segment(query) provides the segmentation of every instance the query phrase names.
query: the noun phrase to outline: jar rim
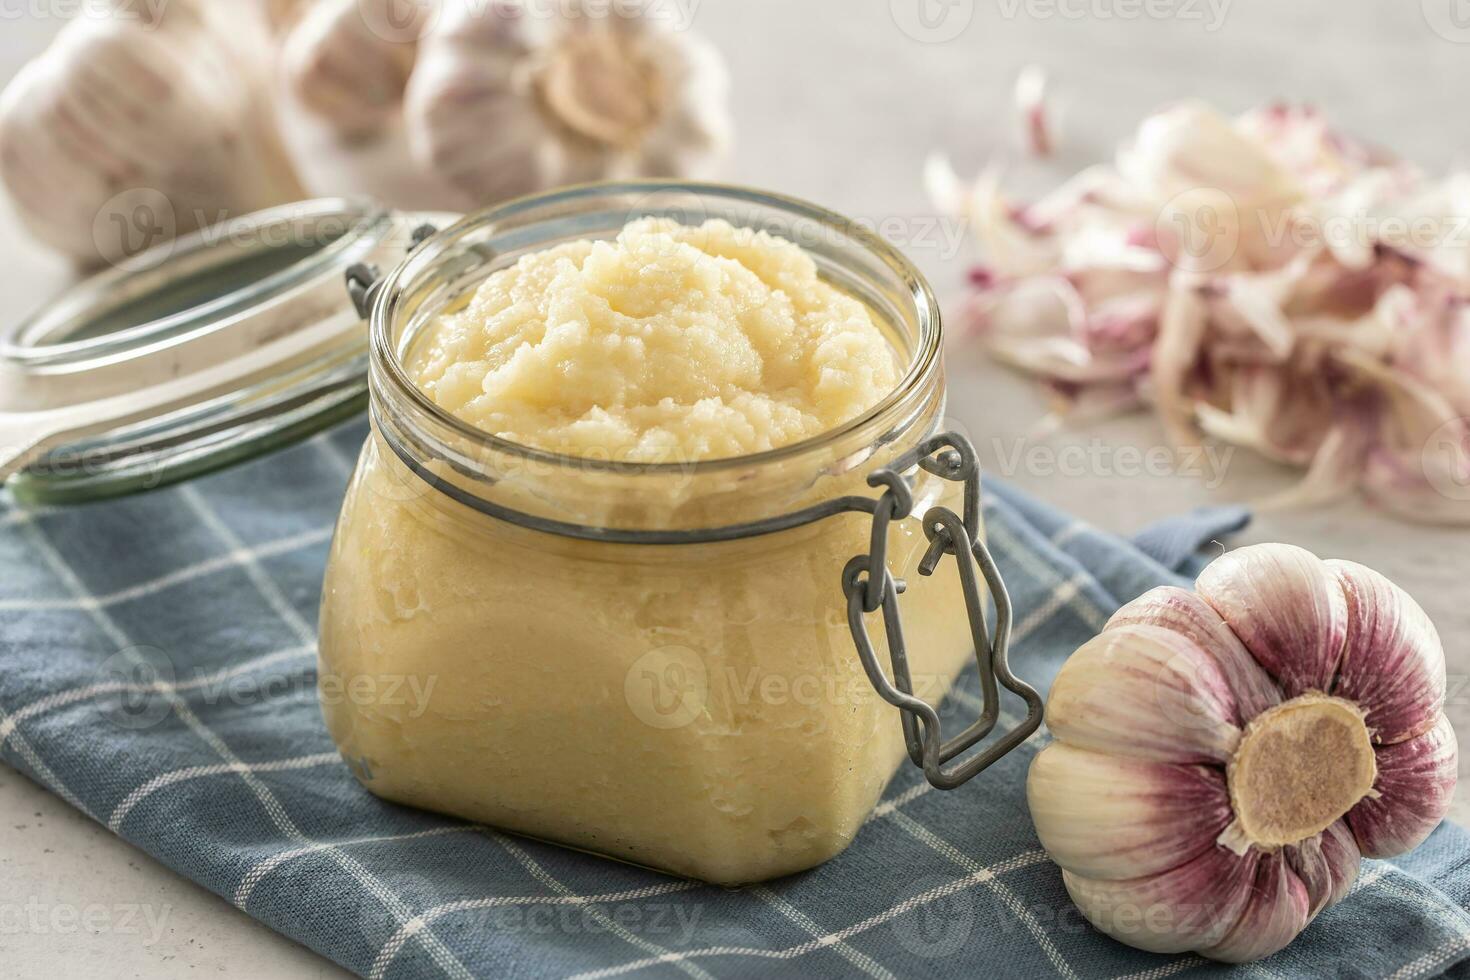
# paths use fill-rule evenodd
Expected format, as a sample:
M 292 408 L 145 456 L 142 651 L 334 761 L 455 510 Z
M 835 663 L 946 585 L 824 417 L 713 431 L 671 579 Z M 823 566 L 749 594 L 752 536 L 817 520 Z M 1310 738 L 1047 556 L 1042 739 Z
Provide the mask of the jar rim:
M 821 450 L 871 426 L 923 388 L 938 369 L 942 348 L 942 324 L 938 301 L 923 274 L 898 249 L 873 232 L 841 214 L 798 198 L 729 183 L 651 179 L 585 183 L 524 196 L 470 214 L 424 241 L 416 253 L 392 271 L 378 290 L 370 313 L 371 381 L 374 391 L 381 377 L 390 383 L 396 395 L 407 398 L 413 407 L 470 444 L 536 464 L 628 476 L 710 473 L 788 461 Z M 432 264 L 433 249 L 472 229 L 506 220 L 533 209 L 580 200 L 620 194 L 649 194 L 686 193 L 767 207 L 802 218 L 851 238 L 904 282 L 919 322 L 918 342 L 905 371 L 892 390 L 870 408 L 838 426 L 790 444 L 755 453 L 686 462 L 651 462 L 606 460 L 553 452 L 499 437 L 477 427 L 442 408 L 411 379 L 395 349 L 394 314 L 406 280 L 426 262 Z

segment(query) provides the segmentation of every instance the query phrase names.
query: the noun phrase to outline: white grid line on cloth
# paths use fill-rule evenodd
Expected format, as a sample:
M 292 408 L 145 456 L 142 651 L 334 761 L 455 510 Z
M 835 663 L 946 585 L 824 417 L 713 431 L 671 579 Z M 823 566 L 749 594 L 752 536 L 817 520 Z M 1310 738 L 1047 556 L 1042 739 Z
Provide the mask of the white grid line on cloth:
M 1049 860 L 1040 850 L 1020 854 L 905 900 L 884 911 L 826 936 L 780 950 L 771 950 L 743 947 L 712 947 L 645 959 L 574 975 L 566 980 L 593 980 L 620 975 L 653 966 L 700 957 L 721 956 L 743 956 L 767 959 L 790 960 L 830 946 L 834 942 L 848 939 L 931 903 L 974 886 L 984 880 Z
M 1410 980 L 1417 977 L 1427 977 L 1436 975 L 1445 964 L 1459 954 L 1470 948 L 1470 936 L 1460 936 L 1448 942 L 1437 950 L 1426 953 L 1389 976 L 1385 980 Z
M 751 887 L 748 891 L 774 908 L 809 935 L 821 939 L 825 934 L 819 925 L 790 902 L 763 885 Z M 882 980 L 897 980 L 895 975 L 872 959 L 841 940 L 834 940 L 829 948 L 867 975 Z
M 345 453 L 331 438 L 332 433 L 326 432 L 310 440 L 317 445 L 332 464 L 344 475 L 349 477 L 354 473 L 356 466 L 356 458 Z
M 1079 980 L 1078 976 L 1018 896 L 1006 885 L 992 876 L 982 881 L 996 896 L 1030 931 L 1044 954 L 1061 976 L 1070 980 Z M 981 865 L 913 818 L 902 812 L 895 812 L 893 818 L 900 828 L 953 863 L 972 874 L 984 870 Z
M 410 935 L 437 919 L 453 913 L 519 905 L 577 905 L 632 901 L 663 895 L 695 890 L 704 886 L 693 881 L 677 881 L 630 890 L 581 896 L 497 896 L 479 899 L 458 900 L 431 909 L 401 927 L 379 954 L 368 974 L 371 980 L 382 980 L 387 969 Z
M 341 757 L 334 752 L 249 764 L 241 762 L 189 767 L 158 775 L 134 790 L 120 802 L 107 821 L 108 828 L 118 834 L 127 817 L 138 804 L 159 790 L 182 782 L 216 775 L 270 773 L 306 769 L 339 762 Z
M 1467 925 L 1467 914 L 1463 909 L 1453 905 L 1446 907 L 1431 904 L 1422 893 L 1407 888 L 1395 881 L 1388 879 L 1386 874 L 1380 877 L 1385 878 L 1379 886 L 1379 891 L 1385 891 L 1398 895 L 1425 912 L 1432 914 L 1443 914 L 1447 912 L 1453 913 L 1453 917 L 1462 925 Z M 1470 934 L 1461 933 L 1462 938 L 1470 938 Z
M 1143 971 L 1114 978 L 1114 980 L 1159 980 L 1198 966 L 1206 966 L 1213 962 L 1195 954 L 1185 954 L 1169 963 Z
M 1066 525 L 1049 538 L 1050 542 L 1056 547 L 1061 548 L 1076 538 L 1094 531 L 1093 527 L 1085 522 L 1075 521 Z
M 1082 589 L 1091 578 L 1087 574 L 1081 573 L 1061 583 L 1054 589 L 1045 602 L 1035 608 L 1018 624 L 1011 641 L 1019 644 L 1025 637 L 1053 619 L 1059 611 L 1074 604 L 1076 599 L 1082 594 Z
M 25 738 L 17 733 L 10 739 L 16 752 L 27 764 L 35 775 L 55 793 L 78 810 L 95 820 L 101 821 L 63 782 L 49 767 Z M 0 725 L 11 725 L 11 717 L 0 711 Z
M 0 612 L 34 612 L 58 610 L 85 610 L 96 606 L 107 607 L 147 597 L 198 578 L 243 565 L 248 558 L 268 558 L 296 551 L 331 539 L 333 528 L 328 526 L 279 539 L 250 548 L 243 549 L 245 553 L 216 556 L 148 581 L 104 595 L 46 599 L 0 599 Z
M 935 787 L 926 781 L 911 787 L 892 799 L 879 802 L 865 820 L 864 824 L 887 818 L 900 808 L 934 791 Z M 956 688 L 948 695 L 973 707 L 983 710 L 983 701 L 978 697 L 968 692 Z M 1035 731 L 1022 742 L 1021 746 L 1032 745 L 1039 742 L 1047 741 L 1050 737 L 1043 726 Z M 1013 727 L 1021 722 L 1021 718 L 1003 709 L 999 715 L 998 724 Z
M 6 717 L 0 718 L 0 750 L 14 734 L 21 722 L 51 711 L 107 694 L 117 693 L 146 694 L 162 693 L 166 690 L 184 692 L 224 683 L 235 678 L 279 663 L 315 657 L 315 645 L 308 647 L 295 647 L 269 654 L 217 671 L 179 682 L 156 681 L 149 683 L 113 681 L 57 692 L 27 704 Z
M 987 525 L 987 534 L 1005 549 L 1008 556 L 1025 569 L 1035 580 L 1056 582 L 1059 586 L 1067 580 L 1062 578 L 1057 570 L 1039 559 L 999 520 Z M 1111 614 L 1104 611 L 1083 592 L 1079 590 L 1067 603 L 1095 632 L 1101 632 Z M 1091 581 L 1090 576 L 1082 575 L 1073 578 L 1080 578 L 1085 582 Z
M 78 797 L 44 761 L 27 740 L 17 732 L 11 738 L 17 754 L 30 766 L 33 773 L 61 798 L 92 819 L 100 821 L 96 814 Z M 39 515 L 37 511 L 27 510 L 7 515 L 9 524 L 23 527 L 36 540 L 44 543 L 44 537 L 34 518 Z M 5 724 L 9 724 L 9 716 L 0 711 Z
M 390 911 L 398 922 L 412 918 L 412 912 L 403 900 L 367 869 L 340 849 L 330 848 L 326 851 L 353 877 Z M 302 845 L 315 843 L 299 829 L 270 788 L 247 768 L 238 774 L 260 803 L 279 831 Z M 169 702 L 179 718 L 225 762 L 246 766 L 243 762 L 221 738 L 202 722 L 185 701 L 172 691 L 160 691 Z M 78 597 L 89 594 L 85 586 L 35 522 L 28 523 L 43 557 L 63 581 Z M 473 976 L 435 934 L 428 932 L 424 940 L 431 958 L 449 975 L 459 980 L 474 980 Z M 127 635 L 105 609 L 96 606 L 85 611 L 121 650 L 131 647 Z
M 568 887 L 548 872 L 524 850 L 503 835 L 492 831 L 489 835 L 509 852 L 531 875 L 551 890 L 571 898 L 580 898 Z M 594 906 L 586 905 L 583 898 L 579 904 L 585 906 L 587 914 L 605 928 L 629 944 L 645 952 L 667 955 L 672 952 L 665 947 L 642 938 L 631 932 Z M 679 962 L 674 965 L 683 972 L 698 980 L 716 980 L 713 976 L 696 964 Z
M 0 516 L 0 529 L 18 526 L 31 522 L 37 518 L 60 513 L 63 508 L 47 506 L 39 507 L 18 508 Z
M 316 631 L 302 617 L 261 566 L 258 560 L 231 529 L 226 526 L 213 509 L 203 498 L 195 486 L 187 485 L 180 488 L 180 495 L 209 530 L 230 548 L 230 554 L 278 616 L 287 624 L 303 643 L 316 643 Z
M 300 857 L 321 852 L 331 847 L 346 847 L 364 844 L 407 841 L 455 834 L 480 832 L 483 828 L 472 824 L 466 824 L 433 828 L 417 832 L 391 835 L 365 836 L 346 840 L 323 842 L 280 852 L 257 863 L 246 873 L 236 891 L 233 902 L 241 911 L 245 911 L 254 889 L 268 876 L 279 867 Z
M 926 781 L 909 788 L 891 800 L 880 802 L 863 822 L 866 824 L 889 817 L 897 810 L 932 791 L 934 787 Z

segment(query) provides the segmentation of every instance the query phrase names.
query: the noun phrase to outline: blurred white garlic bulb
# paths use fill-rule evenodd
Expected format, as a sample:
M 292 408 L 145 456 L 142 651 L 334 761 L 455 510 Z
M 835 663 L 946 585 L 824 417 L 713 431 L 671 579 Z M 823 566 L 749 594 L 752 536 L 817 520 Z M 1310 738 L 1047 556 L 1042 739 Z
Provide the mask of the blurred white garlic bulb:
M 228 217 L 301 198 L 302 191 L 281 144 L 266 94 L 271 43 L 270 13 L 283 9 L 278 0 L 173 0 L 162 7 L 120 3 L 116 16 L 79 18 L 65 26 L 49 49 L 21 70 L 0 99 L 0 178 L 22 221 L 38 239 L 85 265 L 122 261 L 144 247 Z M 150 21 L 143 8 L 158 10 L 158 20 Z
M 1236 962 L 1262 958 L 1286 946 L 1321 911 L 1343 897 L 1357 876 L 1360 858 L 1393 856 L 1421 844 L 1448 811 L 1457 776 L 1457 743 L 1442 710 L 1446 684 L 1443 649 L 1430 620 L 1410 597 L 1376 572 L 1350 562 L 1324 561 L 1298 547 L 1266 544 L 1229 553 L 1204 570 L 1195 591 L 1158 588 L 1119 610 L 1101 634 L 1068 659 L 1051 689 L 1045 718 L 1056 740 L 1035 757 L 1028 780 L 1029 805 L 1042 844 L 1061 867 L 1070 896 L 1096 928 L 1130 945 L 1157 952 L 1197 951 L 1214 959 Z
M 283 41 L 280 55 L 282 72 L 288 88 L 301 105 L 349 139 L 368 139 L 401 113 L 404 94 L 417 55 L 417 31 L 394 33 L 374 29 L 374 24 L 387 22 L 388 8 L 394 0 L 318 0 L 307 7 Z M 368 7 L 377 6 L 382 17 L 369 17 Z
M 571 14 L 538 10 L 517 0 L 496 0 L 487 4 L 449 0 L 436 27 L 420 43 L 418 63 L 407 90 L 406 113 L 411 149 L 421 166 L 453 186 L 458 200 L 445 203 L 468 208 L 557 185 L 607 178 L 705 176 L 729 146 L 731 126 L 727 108 L 729 81 L 719 53 L 697 36 L 653 16 L 634 16 L 617 5 L 573 6 Z
M 401 0 L 311 0 L 282 39 L 278 56 L 280 72 L 275 95 L 286 142 L 303 184 L 312 196 L 365 195 L 391 207 L 412 210 L 459 210 L 452 187 L 418 165 L 410 151 L 404 115 L 404 99 L 408 81 L 418 61 L 421 35 L 435 23 L 439 7 L 423 3 L 405 3 Z

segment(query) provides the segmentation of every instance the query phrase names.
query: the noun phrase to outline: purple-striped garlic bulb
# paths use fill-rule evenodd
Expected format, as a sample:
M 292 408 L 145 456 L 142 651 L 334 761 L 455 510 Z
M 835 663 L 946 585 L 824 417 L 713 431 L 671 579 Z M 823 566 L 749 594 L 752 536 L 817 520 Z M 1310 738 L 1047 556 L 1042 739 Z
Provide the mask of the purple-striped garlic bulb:
M 1277 544 L 1242 548 L 1215 561 L 1200 575 L 1196 591 L 1158 588 L 1120 609 L 1101 633 L 1067 660 L 1050 691 L 1045 718 L 1055 739 L 1033 760 L 1028 781 L 1028 800 L 1039 838 L 1061 870 L 1070 896 L 1096 928 L 1134 947 L 1165 953 L 1192 951 L 1236 963 L 1265 957 L 1289 944 L 1321 910 L 1342 899 L 1357 876 L 1360 858 L 1398 855 L 1420 844 L 1446 815 L 1457 779 L 1457 742 L 1443 711 L 1446 682 L 1442 645 L 1428 617 L 1408 595 L 1377 572 L 1347 561 L 1324 561 L 1297 547 Z

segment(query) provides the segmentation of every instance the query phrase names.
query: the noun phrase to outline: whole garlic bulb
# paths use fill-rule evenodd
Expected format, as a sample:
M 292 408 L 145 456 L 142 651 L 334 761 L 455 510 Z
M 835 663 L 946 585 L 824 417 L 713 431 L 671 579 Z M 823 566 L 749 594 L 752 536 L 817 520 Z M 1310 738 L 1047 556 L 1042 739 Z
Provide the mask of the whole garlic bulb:
M 80 17 L 64 27 L 51 47 L 19 72 L 0 99 L 0 178 L 23 222 L 38 239 L 85 265 L 124 260 L 143 246 L 234 216 L 303 197 L 279 138 L 264 91 L 271 40 L 266 5 L 236 0 L 171 0 L 154 23 L 128 6 L 115 17 Z
M 1101 634 L 1068 659 L 1051 689 L 1045 719 L 1056 740 L 1035 757 L 1028 777 L 1028 797 L 1037 832 L 1082 913 L 1100 930 L 1138 948 L 1159 952 L 1189 951 L 1230 963 L 1262 958 L 1284 947 L 1321 911 L 1343 897 L 1357 876 L 1360 858 L 1393 856 L 1419 845 L 1446 815 L 1456 781 L 1458 747 L 1442 710 L 1446 685 L 1443 649 L 1431 622 L 1411 597 L 1376 572 L 1351 562 L 1325 561 L 1295 546 L 1261 545 L 1229 553 L 1206 568 L 1194 591 L 1158 588 L 1119 610 Z
M 702 39 L 648 16 L 627 16 L 613 8 L 547 15 L 515 0 L 497 0 L 488 4 L 450 0 L 437 27 L 421 41 L 418 64 L 407 89 L 406 117 L 411 148 L 421 166 L 445 180 L 458 194 L 457 206 L 472 207 L 561 184 L 608 178 L 704 175 L 724 153 L 730 140 L 727 73 L 718 54 Z
M 410 150 L 404 113 L 404 100 L 408 81 L 418 62 L 421 34 L 435 23 L 437 7 L 392 0 L 315 0 L 303 8 L 283 38 L 278 52 L 279 74 L 274 94 L 283 132 L 297 172 L 312 196 L 366 195 L 385 205 L 405 210 L 465 210 L 451 186 L 417 164 Z
M 329 124 L 346 139 L 369 139 L 401 113 L 404 94 L 417 56 L 417 33 L 392 34 L 372 28 L 374 24 L 387 24 L 393 0 L 318 0 L 303 11 L 298 21 L 284 37 L 279 56 L 285 83 L 300 105 Z

